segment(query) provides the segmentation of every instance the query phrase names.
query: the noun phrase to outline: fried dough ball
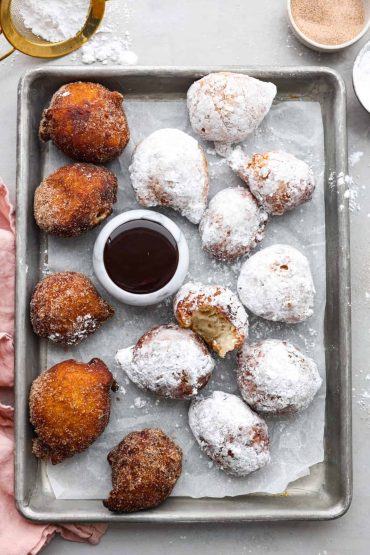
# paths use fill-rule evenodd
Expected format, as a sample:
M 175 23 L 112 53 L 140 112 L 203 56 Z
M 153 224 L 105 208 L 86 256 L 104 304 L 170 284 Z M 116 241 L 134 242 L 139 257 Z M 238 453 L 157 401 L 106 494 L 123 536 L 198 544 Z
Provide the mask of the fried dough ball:
M 123 512 L 128 513 L 153 508 L 165 501 L 173 489 L 181 473 L 182 467 L 182 451 L 164 432 L 156 428 L 140 430 L 129 434 L 114 448 L 110 452 L 107 458 L 112 467 L 112 482 L 113 488 L 108 498 L 103 501 L 104 506 L 114 512 Z
M 223 358 L 228 352 L 241 347 L 248 334 L 248 317 L 244 308 L 235 294 L 227 288 L 220 286 L 189 282 L 180 288 L 174 300 L 174 314 L 181 327 L 190 328 L 196 333 L 201 336 L 208 345 Z
M 230 144 L 242 141 L 258 127 L 270 109 L 277 90 L 274 84 L 262 81 L 243 74 L 227 72 L 210 73 L 192 84 L 187 93 L 187 103 L 191 125 L 194 131 L 206 140 Z
M 117 199 L 117 178 L 108 169 L 90 164 L 79 163 L 63 166 L 44 179 L 35 192 L 34 203 L 34 212 L 36 223 L 44 232 L 64 237 L 78 236 L 98 225 L 112 213 L 113 205 Z
M 208 165 L 207 160 L 199 144 L 193 137 L 177 129 L 168 128 L 155 131 L 138 144 L 134 152 L 129 170 L 132 184 L 137 200 L 144 207 L 162 206 L 171 207 L 194 224 L 198 224 L 206 207 L 208 194 Z
M 31 301 L 31 322 L 35 333 L 56 343 L 62 343 L 68 345 L 75 345 L 97 330 L 103 322 L 112 316 L 114 311 L 99 294 L 90 280 L 83 273 L 73 272 L 59 272 L 46 277 L 37 284 L 34 290 Z
M 237 396 L 220 391 L 216 391 L 207 397 L 200 396 L 191 402 L 189 413 L 189 425 L 195 438 L 203 452 L 223 471 L 234 476 L 245 476 L 259 469 L 269 463 L 270 459 L 268 430 L 265 421 L 255 413 Z
M 52 367 L 36 378 L 32 384 L 29 397 L 30 419 L 38 436 L 33 442 L 32 450 L 35 456 L 42 459 L 49 460 L 54 464 L 60 463 L 65 459 L 85 450 L 97 439 L 107 426 L 110 415 L 110 400 L 109 389 L 116 390 L 117 387 L 112 375 L 105 364 L 99 358 L 94 358 L 88 363 L 78 362 L 72 359 L 61 362 Z
M 237 377 L 239 388 L 243 398 L 253 410 L 263 414 L 278 415 L 291 414 L 307 408 L 314 398 L 322 383 L 316 363 L 293 345 L 285 341 L 274 339 L 270 339 L 248 345 L 246 342 L 238 353 L 237 362 L 238 362 Z
M 136 385 L 142 389 L 151 391 L 163 397 L 180 398 L 189 398 L 197 394 L 208 382 L 214 367 L 214 362 L 204 342 L 191 329 L 183 329 L 173 323 L 152 328 L 144 334 L 134 346 L 119 350 L 116 356 L 116 361 Z
M 109 90 L 100 84 L 87 82 L 74 82 L 63 86 L 53 95 L 50 105 L 43 113 L 40 125 L 40 138 L 44 141 L 51 140 L 63 153 L 72 158 L 80 161 L 96 163 L 106 163 L 120 155 L 129 141 L 129 130 L 125 114 L 122 108 L 123 96 L 118 92 Z
M 247 189 L 240 187 L 231 187 L 222 190 L 213 197 L 201 221 L 199 229 L 203 248 L 217 259 L 221 261 L 232 261 L 250 252 L 264 237 L 264 232 L 268 217 L 267 213 L 258 205 L 254 197 Z
M 312 169 L 303 161 L 288 153 L 281 151 L 271 151 L 249 157 L 238 146 L 227 159 L 232 170 L 248 185 L 251 192 L 268 213 L 274 215 L 280 215 L 310 200 L 315 189 L 315 182 Z
M 299 251 L 289 245 L 276 244 L 259 251 L 244 262 L 241 269 L 237 284 L 239 297 L 246 308 L 258 316 L 276 322 L 285 322 L 289 324 L 294 324 L 302 322 L 312 316 L 315 293 L 315 289 L 308 259 Z

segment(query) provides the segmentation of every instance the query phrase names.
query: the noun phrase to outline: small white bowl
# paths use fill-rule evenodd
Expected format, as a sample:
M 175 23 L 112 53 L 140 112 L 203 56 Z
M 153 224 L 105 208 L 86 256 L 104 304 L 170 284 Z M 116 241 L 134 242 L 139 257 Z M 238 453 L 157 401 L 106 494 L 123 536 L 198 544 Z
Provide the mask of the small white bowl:
M 362 38 L 369 29 L 370 25 L 370 0 L 364 0 L 365 18 L 365 24 L 361 32 L 352 39 L 344 43 L 333 45 L 329 45 L 318 43 L 306 36 L 298 27 L 293 17 L 291 8 L 292 0 L 288 0 L 287 3 L 288 16 L 293 33 L 304 45 L 314 50 L 322 52 L 337 52 L 346 48 L 351 45 L 352 45 Z
M 355 93 L 359 101 L 365 109 L 366 111 L 370 113 L 370 73 L 365 73 L 361 68 L 361 64 L 365 56 L 370 59 L 370 41 L 368 41 L 362 48 L 356 57 L 353 68 L 353 85 Z M 370 68 L 370 62 L 368 67 Z
M 189 263 L 189 252 L 186 240 L 182 232 L 176 224 L 166 216 L 150 210 L 133 210 L 122 213 L 111 220 L 104 226 L 96 240 L 93 253 L 93 265 L 96 276 L 103 287 L 113 296 L 118 300 L 126 304 L 137 306 L 146 306 L 158 303 L 177 292 L 181 286 L 187 274 Z M 111 279 L 106 270 L 104 262 L 104 251 L 106 243 L 112 232 L 123 224 L 135 220 L 147 220 L 158 223 L 168 230 L 173 237 L 177 245 L 179 256 L 178 265 L 175 273 L 169 282 L 163 287 L 157 291 L 145 294 L 138 294 L 126 291 L 117 286 Z

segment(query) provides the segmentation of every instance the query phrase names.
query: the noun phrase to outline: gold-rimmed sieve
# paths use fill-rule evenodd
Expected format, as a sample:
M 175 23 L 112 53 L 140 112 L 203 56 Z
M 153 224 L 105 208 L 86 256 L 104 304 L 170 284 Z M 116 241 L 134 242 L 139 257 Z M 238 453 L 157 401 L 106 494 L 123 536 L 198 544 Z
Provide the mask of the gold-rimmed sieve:
M 0 0 L 0 33 L 2 32 L 11 46 L 9 50 L 0 56 L 0 61 L 6 58 L 16 50 L 33 57 L 48 58 L 54 58 L 66 55 L 76 50 L 89 40 L 98 28 L 103 18 L 105 9 L 105 0 L 90 0 L 90 4 L 85 22 L 79 32 L 73 37 L 60 42 L 49 42 L 36 35 L 29 29 L 25 27 L 21 13 L 20 6 L 23 0 Z

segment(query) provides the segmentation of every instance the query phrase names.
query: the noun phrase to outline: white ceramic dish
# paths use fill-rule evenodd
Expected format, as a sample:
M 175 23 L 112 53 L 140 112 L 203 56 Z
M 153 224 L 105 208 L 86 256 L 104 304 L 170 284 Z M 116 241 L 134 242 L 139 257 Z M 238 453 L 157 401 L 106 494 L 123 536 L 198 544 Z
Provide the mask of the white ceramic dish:
M 370 56 L 370 40 L 362 47 L 355 60 L 353 68 L 353 85 L 355 93 L 359 101 L 365 109 L 370 113 L 370 72 L 368 73 L 361 68 L 362 63 L 366 57 L 368 63 Z M 369 67 L 370 69 L 370 62 Z
M 314 50 L 322 52 L 337 52 L 346 48 L 354 44 L 364 36 L 369 29 L 370 25 L 370 0 L 364 0 L 365 18 L 365 24 L 361 32 L 352 39 L 344 43 L 335 45 L 328 45 L 319 43 L 306 36 L 298 27 L 293 17 L 291 5 L 292 5 L 292 0 L 287 0 L 287 8 L 290 25 L 294 35 L 306 46 Z
M 106 224 L 101 231 L 96 240 L 93 253 L 93 265 L 96 276 L 104 288 L 119 301 L 126 304 L 137 306 L 146 306 L 156 304 L 175 293 L 179 289 L 183 282 L 187 273 L 189 264 L 189 252 L 187 242 L 180 228 L 169 218 L 155 211 L 141 209 L 143 210 L 133 210 L 121 213 Z M 160 224 L 170 232 L 176 242 L 179 255 L 178 265 L 175 273 L 169 282 L 162 288 L 157 291 L 146 294 L 139 294 L 128 292 L 120 288 L 112 281 L 107 272 L 104 263 L 104 250 L 107 240 L 114 230 L 123 224 L 134 220 L 148 220 Z

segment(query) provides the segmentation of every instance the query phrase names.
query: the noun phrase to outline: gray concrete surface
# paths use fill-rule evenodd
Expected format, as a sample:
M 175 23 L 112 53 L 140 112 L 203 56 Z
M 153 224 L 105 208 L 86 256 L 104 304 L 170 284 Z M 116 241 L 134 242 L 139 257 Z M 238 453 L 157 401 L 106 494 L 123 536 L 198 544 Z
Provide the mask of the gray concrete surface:
M 360 161 L 351 168 L 360 207 L 352 212 L 351 232 L 352 236 L 353 351 L 354 479 L 354 501 L 349 511 L 341 520 L 325 523 L 246 524 L 221 526 L 197 525 L 157 526 L 112 526 L 99 545 L 93 548 L 85 545 L 68 543 L 57 538 L 44 550 L 45 555 L 79 554 L 130 555 L 181 555 L 187 553 L 210 555 L 246 554 L 311 555 L 364 555 L 369 553 L 370 528 L 369 524 L 370 492 L 370 367 L 370 251 L 368 247 L 370 236 L 370 188 L 368 184 L 370 161 L 370 115 L 363 110 L 352 92 L 351 73 L 353 60 L 360 47 L 370 36 L 343 53 L 321 55 L 304 48 L 291 34 L 286 20 L 286 0 L 137 0 L 129 2 L 133 10 L 129 25 L 134 50 L 139 56 L 139 64 L 173 65 L 222 64 L 270 65 L 326 65 L 337 69 L 345 78 L 348 90 L 349 154 L 363 152 Z M 41 65 L 41 61 L 28 59 L 22 55 L 0 65 L 0 138 L 0 174 L 14 193 L 15 173 L 16 91 L 18 79 L 27 68 Z M 67 58 L 56 63 L 72 63 Z

